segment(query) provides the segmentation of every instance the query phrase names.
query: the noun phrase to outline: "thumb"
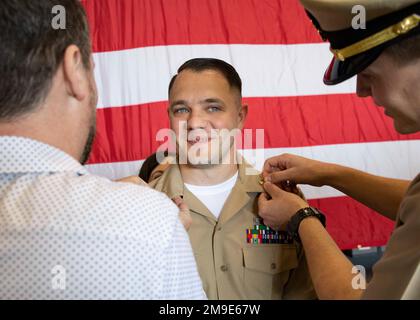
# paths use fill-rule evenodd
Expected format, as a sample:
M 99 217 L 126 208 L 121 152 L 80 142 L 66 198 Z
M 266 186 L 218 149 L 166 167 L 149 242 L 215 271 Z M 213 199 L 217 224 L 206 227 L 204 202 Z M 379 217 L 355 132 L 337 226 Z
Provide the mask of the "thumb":
M 262 192 L 259 196 L 258 201 L 258 206 L 261 207 L 265 205 L 268 201 L 270 201 L 269 197 L 266 192 Z
M 178 196 L 177 196 L 172 199 L 172 200 L 177 206 L 179 209 L 181 213 L 189 213 L 189 209 L 188 205 L 184 202 L 182 198 Z
M 267 194 L 271 196 L 271 198 L 282 196 L 285 191 L 284 191 L 276 185 L 272 183 L 268 182 L 265 182 L 263 186 Z
M 178 206 L 181 212 L 189 212 L 189 208 L 186 203 L 184 203 L 181 199 L 180 202 L 179 201 Z
M 178 206 L 179 206 L 181 202 L 182 202 L 180 197 L 179 196 L 175 196 L 177 197 L 172 198 L 172 201 Z

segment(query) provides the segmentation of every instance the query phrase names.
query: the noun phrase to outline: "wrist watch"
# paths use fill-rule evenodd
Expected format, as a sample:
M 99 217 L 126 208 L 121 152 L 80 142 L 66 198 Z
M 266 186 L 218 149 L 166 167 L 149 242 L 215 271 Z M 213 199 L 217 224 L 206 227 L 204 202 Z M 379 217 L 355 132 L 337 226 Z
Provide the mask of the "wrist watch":
M 300 223 L 306 218 L 311 217 L 317 217 L 324 227 L 326 227 L 326 218 L 324 214 L 322 212 L 315 208 L 311 207 L 307 207 L 299 210 L 294 214 L 290 220 L 287 225 L 287 230 L 290 235 L 299 243 L 301 243 L 301 240 L 298 232 L 299 230 Z

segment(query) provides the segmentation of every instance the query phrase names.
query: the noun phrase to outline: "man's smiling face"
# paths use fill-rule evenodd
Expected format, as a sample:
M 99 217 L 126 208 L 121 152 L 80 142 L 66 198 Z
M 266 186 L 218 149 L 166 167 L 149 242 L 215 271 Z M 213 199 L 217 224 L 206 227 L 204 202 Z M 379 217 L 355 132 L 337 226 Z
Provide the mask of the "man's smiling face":
M 198 72 L 186 69 L 179 73 L 170 92 L 169 99 L 169 111 L 171 128 L 175 131 L 178 141 L 179 152 L 185 152 L 189 155 L 193 153 L 198 156 L 200 164 L 207 164 L 222 163 L 223 159 L 234 149 L 233 137 L 228 143 L 223 143 L 223 140 L 217 132 L 223 129 L 227 130 L 242 129 L 246 114 L 246 107 L 241 106 L 241 96 L 239 90 L 230 86 L 227 80 L 220 72 L 213 70 L 206 70 Z M 187 130 L 187 137 L 182 138 L 180 134 L 181 130 Z M 190 152 L 192 148 L 200 153 Z

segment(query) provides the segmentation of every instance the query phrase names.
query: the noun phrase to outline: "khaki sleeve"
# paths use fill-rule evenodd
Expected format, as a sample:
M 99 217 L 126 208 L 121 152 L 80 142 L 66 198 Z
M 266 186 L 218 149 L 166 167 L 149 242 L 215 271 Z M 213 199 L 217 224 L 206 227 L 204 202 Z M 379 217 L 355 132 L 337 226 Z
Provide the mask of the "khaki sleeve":
M 420 299 L 420 290 L 417 290 L 420 279 L 420 272 L 417 272 L 420 262 L 420 243 L 419 239 L 420 227 L 420 176 L 418 176 L 408 190 L 406 195 L 401 204 L 397 219 L 397 226 L 394 230 L 389 241 L 385 252 L 383 256 L 373 268 L 373 276 L 371 281 L 368 285 L 364 295 L 362 299 Z

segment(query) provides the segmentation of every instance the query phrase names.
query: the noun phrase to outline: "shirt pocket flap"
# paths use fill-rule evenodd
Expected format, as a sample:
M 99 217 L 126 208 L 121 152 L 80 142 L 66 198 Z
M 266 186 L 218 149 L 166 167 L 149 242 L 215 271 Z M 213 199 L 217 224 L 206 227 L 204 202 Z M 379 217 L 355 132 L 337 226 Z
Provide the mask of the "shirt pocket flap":
M 252 270 L 273 274 L 275 274 L 296 268 L 298 265 L 296 246 L 291 244 L 270 244 L 265 246 L 263 245 L 245 247 L 243 248 L 244 264 L 245 268 Z

